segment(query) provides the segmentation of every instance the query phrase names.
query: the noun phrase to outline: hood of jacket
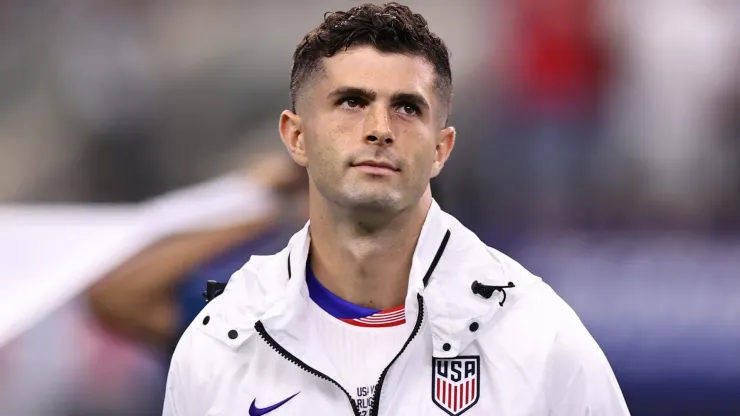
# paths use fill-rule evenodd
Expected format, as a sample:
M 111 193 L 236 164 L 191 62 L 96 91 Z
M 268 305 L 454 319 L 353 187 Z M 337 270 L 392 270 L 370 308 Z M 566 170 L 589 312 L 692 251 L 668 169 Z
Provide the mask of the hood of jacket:
M 457 357 L 482 331 L 471 331 L 471 324 L 476 323 L 476 328 L 484 329 L 514 305 L 526 292 L 528 287 L 541 280 L 500 252 L 488 247 L 474 234 L 453 217 L 441 210 L 434 200 L 428 212 L 413 255 L 405 305 L 407 325 L 415 325 L 419 312 L 419 298 L 423 299 L 424 317 L 431 329 L 434 357 Z M 310 243 L 309 222 L 292 237 L 285 249 L 274 255 L 253 257 L 231 277 L 223 293 L 207 305 L 210 324 L 199 328 L 214 338 L 235 349 L 255 335 L 255 323 L 260 322 L 275 340 L 300 355 L 306 325 L 299 325 L 310 301 L 305 276 Z M 492 287 L 501 287 L 487 298 L 472 290 L 473 282 Z M 227 334 L 234 330 L 239 336 L 232 338 Z

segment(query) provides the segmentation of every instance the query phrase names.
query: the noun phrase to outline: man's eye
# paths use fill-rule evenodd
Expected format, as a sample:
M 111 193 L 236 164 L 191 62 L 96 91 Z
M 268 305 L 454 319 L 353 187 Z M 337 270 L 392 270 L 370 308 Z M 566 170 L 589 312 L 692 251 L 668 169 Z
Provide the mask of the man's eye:
M 348 99 L 344 99 L 340 102 L 340 106 L 346 108 L 353 109 L 358 108 L 362 106 L 362 104 L 360 100 L 355 98 L 346 98 Z
M 405 115 L 419 115 L 419 111 L 417 107 L 412 105 L 401 105 L 397 107 L 397 111 Z

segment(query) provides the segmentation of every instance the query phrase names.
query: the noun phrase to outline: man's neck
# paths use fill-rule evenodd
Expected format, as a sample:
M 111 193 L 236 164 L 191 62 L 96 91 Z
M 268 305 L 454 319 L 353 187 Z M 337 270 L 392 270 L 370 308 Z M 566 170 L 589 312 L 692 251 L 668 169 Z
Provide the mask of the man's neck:
M 430 191 L 426 191 L 419 204 L 393 216 L 391 220 L 379 227 L 371 230 L 361 226 L 361 221 L 350 216 L 338 215 L 318 204 L 312 204 L 310 228 L 311 237 L 310 258 L 310 265 L 320 283 L 337 296 L 355 304 L 375 309 L 387 309 L 402 305 L 406 297 L 411 262 L 420 232 L 432 201 Z

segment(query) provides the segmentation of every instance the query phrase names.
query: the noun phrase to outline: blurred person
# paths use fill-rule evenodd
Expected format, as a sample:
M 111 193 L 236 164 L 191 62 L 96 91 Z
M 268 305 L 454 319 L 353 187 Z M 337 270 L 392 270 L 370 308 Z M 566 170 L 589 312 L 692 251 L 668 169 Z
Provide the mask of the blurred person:
M 170 352 L 186 327 L 204 306 L 203 290 L 207 280 L 224 280 L 240 267 L 251 255 L 277 253 L 299 226 L 295 220 L 304 218 L 300 185 L 305 175 L 283 154 L 268 155 L 255 160 L 244 172 L 239 174 L 243 187 L 231 191 L 252 192 L 258 197 L 277 199 L 276 203 L 243 221 L 235 221 L 227 226 L 215 226 L 176 234 L 152 244 L 105 276 L 89 290 L 89 299 L 92 310 L 106 328 L 151 347 Z M 178 202 L 178 191 L 172 196 L 164 195 L 158 203 L 163 210 Z
M 295 50 L 290 84 L 294 110 L 281 113 L 279 132 L 294 161 L 309 172 L 309 222 L 278 255 L 255 257 L 231 277 L 223 293 L 210 302 L 181 337 L 170 365 L 165 402 L 164 415 L 238 414 L 265 415 L 278 409 L 285 414 L 492 414 L 629 414 L 618 385 L 604 354 L 573 311 L 549 286 L 511 259 L 487 246 L 454 218 L 442 211 L 432 197 L 429 184 L 441 171 L 455 144 L 455 129 L 447 125 L 453 88 L 447 48 L 440 38 L 430 32 L 426 20 L 405 6 L 389 3 L 382 6 L 367 4 L 344 11 L 326 14 L 320 26 L 308 33 Z
M 442 201 L 447 210 L 462 219 L 486 242 L 506 250 L 514 247 L 525 233 L 591 225 L 591 199 L 601 180 L 595 173 L 599 162 L 596 157 L 603 145 L 601 120 L 603 110 L 602 99 L 612 69 L 596 18 L 599 0 L 523 0 L 491 2 L 486 14 L 493 23 L 486 31 L 487 63 L 476 79 L 474 94 L 464 90 L 466 109 L 454 113 L 456 124 L 462 129 L 468 128 L 472 131 L 441 179 Z
M 606 13 L 609 31 L 615 47 L 615 58 L 620 64 L 616 74 L 610 114 L 610 135 L 613 139 L 611 152 L 619 162 L 622 175 L 633 182 L 631 202 L 636 219 L 653 227 L 657 224 L 682 227 L 690 226 L 702 229 L 711 224 L 713 212 L 721 208 L 728 193 L 734 191 L 738 168 L 735 158 L 734 144 L 730 143 L 727 125 L 723 118 L 732 89 L 737 83 L 740 60 L 740 3 L 732 0 L 655 0 L 650 2 L 634 1 L 609 3 Z
M 251 140 L 244 142 L 253 161 L 244 169 L 168 193 L 140 204 L 97 205 L 93 204 L 66 205 L 10 204 L 0 206 L 0 246 L 4 247 L 0 270 L 0 276 L 15 282 L 2 300 L 0 326 L 0 404 L 7 414 L 31 415 L 133 414 L 139 415 L 161 413 L 167 360 L 186 325 L 204 305 L 203 288 L 205 280 L 226 278 L 251 255 L 277 252 L 304 219 L 304 173 L 282 152 L 274 156 L 266 155 Z M 162 335 L 159 315 L 164 312 L 174 315 L 174 324 Z M 183 264 L 196 264 L 180 275 L 170 276 L 168 265 L 176 263 L 176 271 Z M 83 293 L 90 284 L 103 278 L 92 290 L 90 300 Z M 150 302 L 170 304 L 174 310 L 153 306 Z
M 505 181 L 497 186 L 515 201 L 509 216 L 516 217 L 523 226 L 549 226 L 580 225 L 586 217 L 582 211 L 591 185 L 594 155 L 598 146 L 602 95 L 610 70 L 595 20 L 598 5 L 596 0 L 517 0 L 502 2 L 499 7 L 510 15 L 504 34 L 504 46 L 493 57 L 493 66 L 501 68 L 502 78 L 494 94 L 500 102 L 495 123 L 498 135 L 487 140 L 486 151 L 478 153 L 481 158 L 498 157 L 497 163 L 488 164 L 488 169 L 494 169 L 494 182 Z M 480 159 L 480 165 L 487 165 Z

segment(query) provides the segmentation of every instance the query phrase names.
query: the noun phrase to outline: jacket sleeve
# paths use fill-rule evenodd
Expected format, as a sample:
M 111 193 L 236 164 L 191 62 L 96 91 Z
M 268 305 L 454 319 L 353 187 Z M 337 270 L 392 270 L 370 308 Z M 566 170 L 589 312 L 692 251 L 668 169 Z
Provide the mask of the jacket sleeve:
M 165 397 L 163 408 L 163 416 L 185 416 L 186 413 L 179 410 L 187 408 L 185 401 L 187 394 L 187 387 L 185 383 L 187 379 L 181 370 L 181 363 L 176 355 L 173 355 L 170 366 L 167 378 Z M 176 353 L 180 347 L 178 346 Z
M 163 416 L 180 416 L 203 415 L 200 402 L 205 391 L 198 388 L 198 380 L 203 376 L 197 373 L 198 362 L 194 362 L 198 354 L 193 344 L 196 340 L 197 334 L 193 334 L 191 327 L 182 336 L 173 354 L 167 378 L 165 396 L 163 408 Z
M 575 318 L 567 327 L 561 329 L 554 341 L 549 360 L 548 389 L 549 416 L 629 416 L 629 411 L 615 376 L 605 355 L 594 339 L 579 320 Z

